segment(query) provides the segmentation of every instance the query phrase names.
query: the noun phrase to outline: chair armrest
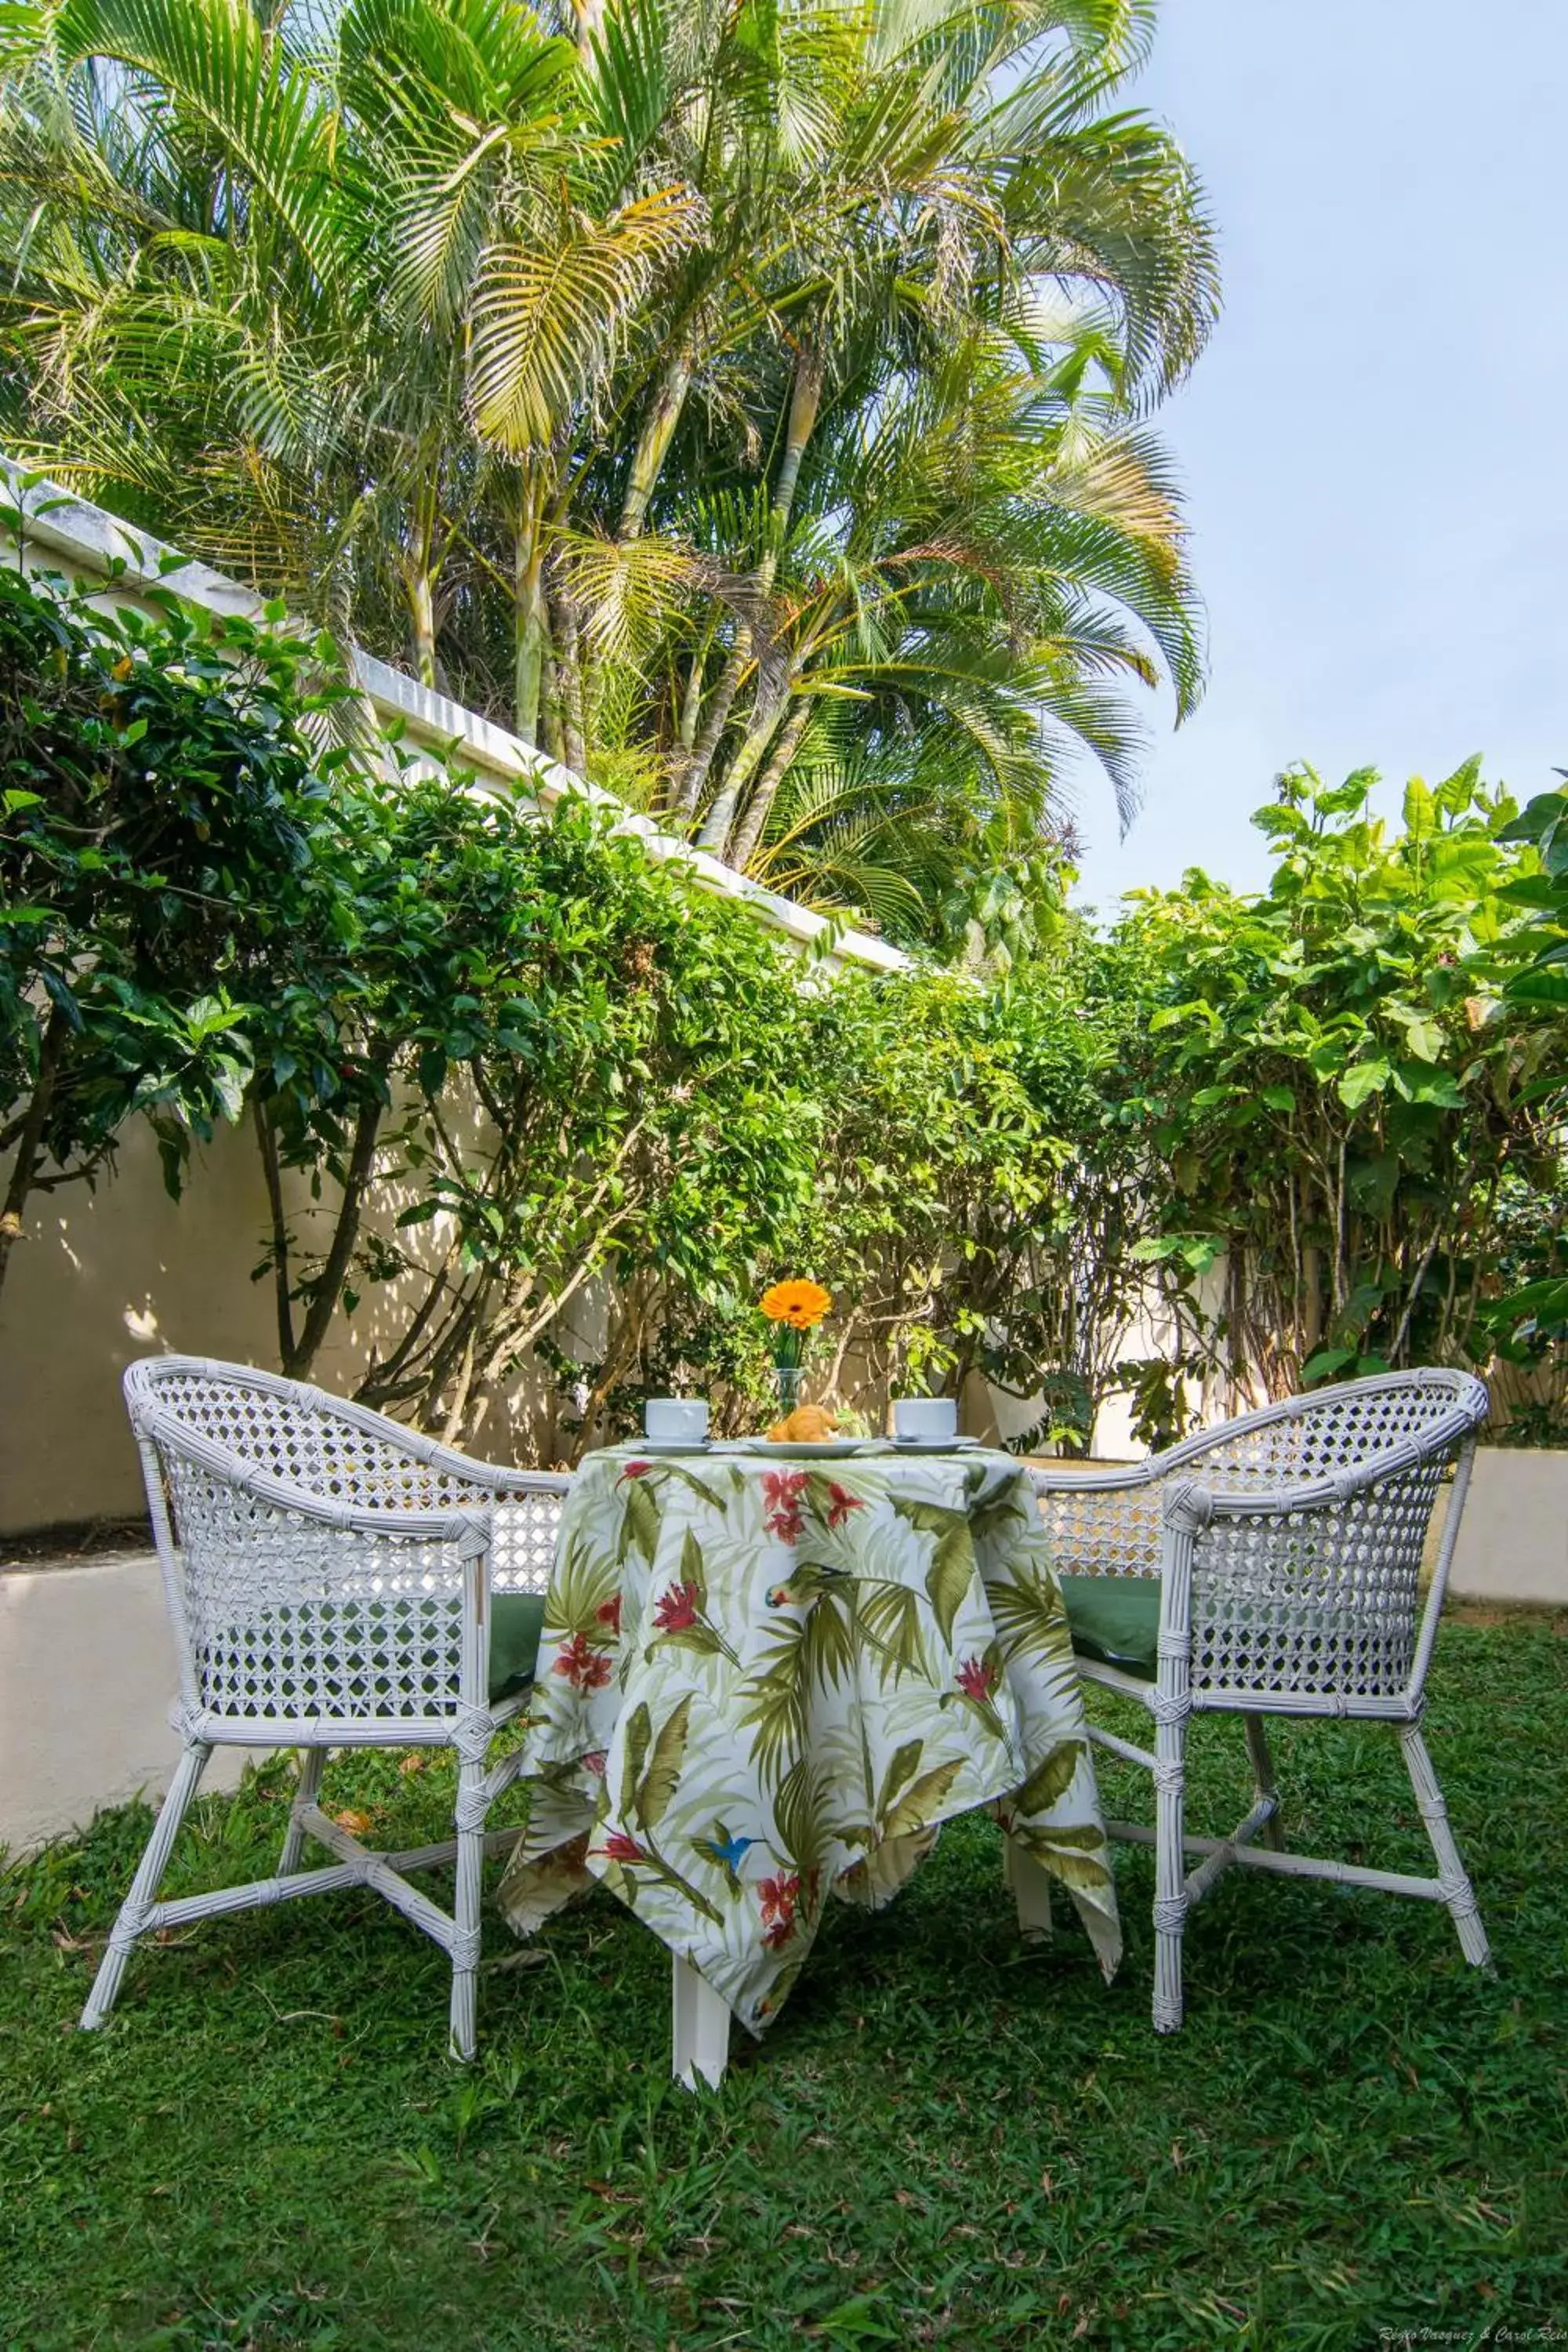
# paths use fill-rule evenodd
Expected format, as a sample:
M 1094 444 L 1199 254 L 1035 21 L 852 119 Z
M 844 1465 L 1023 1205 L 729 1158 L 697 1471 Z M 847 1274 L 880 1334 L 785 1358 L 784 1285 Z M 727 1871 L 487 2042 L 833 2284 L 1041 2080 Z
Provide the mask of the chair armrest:
M 574 1474 L 535 1470 L 502 1469 L 497 1473 L 496 1491 L 499 1499 L 513 1495 L 540 1494 L 566 1496 L 574 1482 Z
M 179 1456 L 221 1484 L 273 1509 L 344 1532 L 456 1544 L 463 1554 L 477 1555 L 489 1549 L 493 1517 L 491 1501 L 393 1507 L 351 1503 L 318 1494 L 250 1465 L 226 1447 L 179 1424 L 173 1416 L 153 1414 L 142 1427 L 164 1454 Z
M 1030 1463 L 1023 1466 L 1037 1494 L 1057 1493 L 1088 1495 L 1110 1494 L 1151 1486 L 1169 1475 L 1173 1466 L 1165 1454 L 1152 1455 L 1144 1462 L 1132 1465 L 1120 1465 L 1090 1472 L 1067 1464 Z
M 1475 1450 L 1475 1431 L 1456 1430 L 1403 1440 L 1333 1473 L 1310 1478 L 1287 1479 L 1274 1487 L 1236 1491 L 1209 1486 L 1198 1477 L 1181 1476 L 1163 1504 L 1168 1524 L 1197 1530 L 1216 1521 L 1226 1523 L 1305 1515 L 1331 1509 L 1363 1493 L 1431 1463 L 1455 1459 Z

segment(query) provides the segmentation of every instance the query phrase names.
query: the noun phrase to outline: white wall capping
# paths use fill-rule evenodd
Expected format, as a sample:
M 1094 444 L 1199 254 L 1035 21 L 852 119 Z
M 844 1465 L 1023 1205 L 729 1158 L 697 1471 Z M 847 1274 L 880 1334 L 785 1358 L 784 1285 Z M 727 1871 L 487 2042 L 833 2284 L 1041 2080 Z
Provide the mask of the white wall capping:
M 652 856 L 686 866 L 697 887 L 743 905 L 763 923 L 800 944 L 825 949 L 828 961 L 888 972 L 910 969 L 910 957 L 876 936 L 847 927 L 767 889 L 623 803 L 602 787 L 568 771 L 492 719 L 473 711 L 353 644 L 345 654 L 351 676 L 381 720 L 429 745 L 452 745 L 461 760 L 504 785 L 524 783 L 546 808 L 570 792 L 616 813 L 616 828 L 638 835 Z M 25 543 L 58 557 L 77 576 L 101 577 L 110 588 L 117 565 L 129 588 L 166 588 L 192 604 L 219 615 L 265 623 L 265 602 L 240 583 L 48 480 L 33 481 L 26 470 L 0 453 L 0 490 L 21 509 Z M 0 546 L 15 547 L 15 533 L 0 519 Z M 290 625 L 304 631 L 314 625 L 296 619 Z

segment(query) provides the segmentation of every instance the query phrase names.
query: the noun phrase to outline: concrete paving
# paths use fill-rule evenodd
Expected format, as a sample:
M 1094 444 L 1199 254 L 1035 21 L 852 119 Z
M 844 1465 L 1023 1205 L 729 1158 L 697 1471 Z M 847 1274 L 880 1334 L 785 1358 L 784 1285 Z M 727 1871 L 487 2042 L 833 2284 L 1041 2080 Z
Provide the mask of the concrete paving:
M 144 1793 L 159 1801 L 167 1786 L 180 1745 L 166 1718 L 178 1680 L 155 1555 L 142 1550 L 0 1571 L 0 1845 L 21 1850 L 90 1819 L 97 1809 Z M 204 1790 L 237 1786 L 246 1759 L 237 1750 L 219 1750 L 207 1769 Z

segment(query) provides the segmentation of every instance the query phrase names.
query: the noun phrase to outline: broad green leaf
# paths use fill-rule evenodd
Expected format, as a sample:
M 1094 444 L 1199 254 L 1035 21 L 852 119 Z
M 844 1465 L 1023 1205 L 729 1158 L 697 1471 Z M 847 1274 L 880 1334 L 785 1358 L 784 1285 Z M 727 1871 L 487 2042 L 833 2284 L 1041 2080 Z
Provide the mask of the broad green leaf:
M 620 1811 L 624 1818 L 631 1819 L 635 1813 L 637 1787 L 651 1738 L 651 1720 L 647 1705 L 640 1700 L 633 1709 L 627 1723 L 625 1741 L 622 1791 Z
M 1357 1350 L 1353 1348 L 1339 1348 L 1317 1351 L 1301 1367 L 1301 1380 L 1308 1385 L 1328 1378 L 1356 1361 Z
M 1011 1802 L 1017 1813 L 1027 1816 L 1046 1812 L 1069 1789 L 1082 1756 L 1083 1742 L 1070 1738 L 1056 1745 L 1030 1773 Z
M 689 1694 L 682 1697 L 665 1721 L 654 1741 L 647 1771 L 637 1792 L 635 1810 L 637 1819 L 643 1829 L 651 1831 L 664 1815 L 674 1794 L 685 1753 L 692 1699 Z
M 925 1744 L 923 1738 L 917 1738 L 900 1746 L 889 1759 L 885 1771 L 877 1804 L 879 1817 L 884 1816 L 894 1799 L 917 1770 Z
M 1388 1084 L 1392 1074 L 1390 1065 L 1386 1060 L 1373 1057 L 1353 1064 L 1344 1071 L 1339 1081 L 1338 1094 L 1347 1108 L 1357 1109 L 1372 1096 L 1384 1090 Z
M 888 1812 L 882 1824 L 884 1834 L 890 1837 L 909 1835 L 929 1825 L 963 1768 L 963 1759 L 950 1760 L 920 1776 Z
M 623 1563 L 631 1549 L 638 1549 L 650 1566 L 657 1553 L 660 1522 L 658 1504 L 647 1476 L 626 1477 L 621 1489 L 623 1515 L 617 1556 Z
M 951 1640 L 956 1616 L 975 1579 L 975 1559 L 967 1519 L 939 1537 L 926 1577 L 926 1588 L 943 1641 Z

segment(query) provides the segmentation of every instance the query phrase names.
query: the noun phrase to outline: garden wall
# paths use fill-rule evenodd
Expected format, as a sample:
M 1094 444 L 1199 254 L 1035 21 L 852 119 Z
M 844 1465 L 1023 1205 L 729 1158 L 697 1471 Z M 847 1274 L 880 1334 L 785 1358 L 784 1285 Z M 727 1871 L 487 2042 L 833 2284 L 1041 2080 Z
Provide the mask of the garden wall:
M 142 1507 L 139 1473 L 120 1401 L 120 1373 L 134 1355 L 167 1349 L 277 1365 L 270 1286 L 251 1281 L 268 1220 L 259 1161 L 249 1135 L 221 1131 L 210 1148 L 196 1150 L 185 1195 L 177 1205 L 166 1196 L 152 1136 L 134 1122 L 125 1132 L 116 1175 L 94 1192 L 75 1185 L 53 1195 L 41 1217 L 42 1236 L 18 1244 L 0 1304 L 0 1534 L 135 1513 Z M 18 561 L 17 529 L 4 519 L 6 499 L 24 518 L 19 558 L 25 569 L 105 582 L 106 600 L 145 604 L 145 589 L 162 585 L 205 610 L 259 619 L 263 608 L 250 592 L 47 483 L 32 482 L 0 457 L 0 561 Z M 565 791 L 597 793 L 500 727 L 357 651 L 352 667 L 379 722 L 413 743 L 456 745 L 458 761 L 510 800 L 522 788 L 545 806 Z M 757 885 L 628 811 L 618 821 L 657 856 L 684 866 L 694 888 L 732 899 L 793 945 L 835 964 L 900 970 L 907 960 L 883 940 L 829 921 Z M 321 1383 L 347 1392 L 363 1371 L 377 1333 L 369 1311 L 353 1325 L 339 1324 L 317 1362 Z M 506 1426 L 487 1428 L 482 1443 L 504 1459 L 513 1452 Z M 295 1184 L 289 1206 L 305 1213 L 309 1197 Z M 591 1304 L 578 1311 L 580 1336 Z

